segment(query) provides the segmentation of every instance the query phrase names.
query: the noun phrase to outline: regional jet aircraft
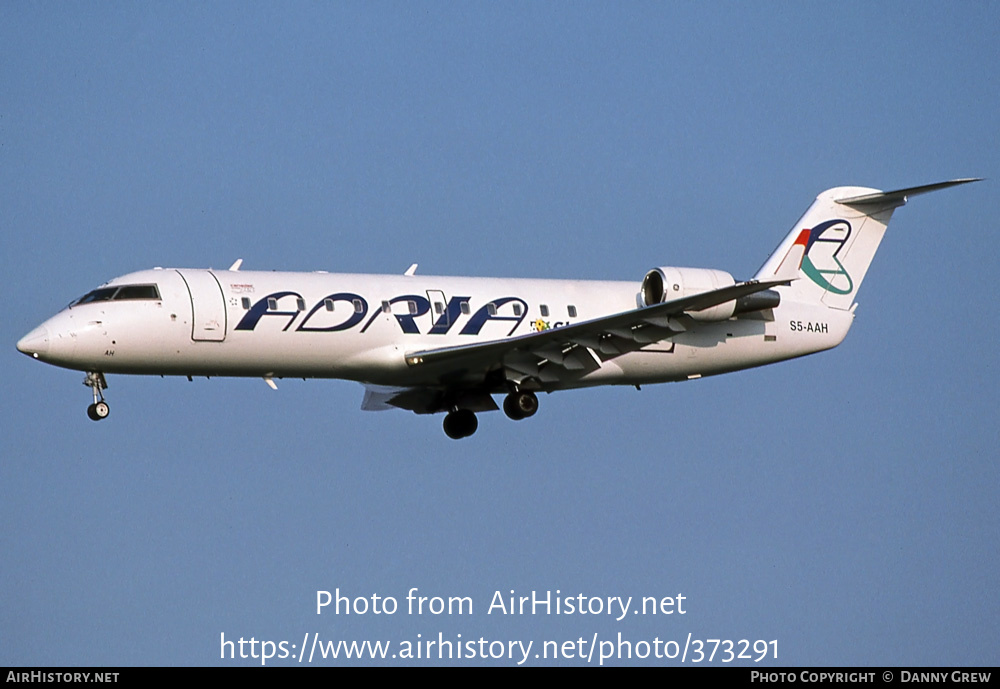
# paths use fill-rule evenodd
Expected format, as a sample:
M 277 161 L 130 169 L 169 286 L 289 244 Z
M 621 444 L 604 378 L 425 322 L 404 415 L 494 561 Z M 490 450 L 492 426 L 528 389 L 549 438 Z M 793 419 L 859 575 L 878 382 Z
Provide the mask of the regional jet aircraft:
M 444 432 L 455 439 L 471 436 L 478 427 L 476 413 L 499 409 L 493 395 L 504 395 L 502 407 L 510 419 L 523 420 L 538 411 L 537 393 L 600 385 L 639 385 L 694 379 L 758 366 L 830 349 L 843 341 L 853 321 L 856 295 L 893 213 L 908 197 L 978 180 L 961 179 L 889 192 L 859 187 L 841 187 L 822 192 L 752 279 L 740 282 L 722 270 L 675 267 L 654 267 L 638 282 L 471 278 L 416 275 L 416 264 L 402 275 L 382 275 L 241 271 L 239 260 L 226 270 L 156 268 L 115 278 L 81 297 L 18 341 L 18 350 L 43 362 L 86 372 L 84 383 L 92 389 L 91 420 L 107 418 L 106 374 L 261 377 L 272 388 L 283 377 L 348 379 L 364 385 L 363 410 L 405 409 L 421 414 L 444 412 Z

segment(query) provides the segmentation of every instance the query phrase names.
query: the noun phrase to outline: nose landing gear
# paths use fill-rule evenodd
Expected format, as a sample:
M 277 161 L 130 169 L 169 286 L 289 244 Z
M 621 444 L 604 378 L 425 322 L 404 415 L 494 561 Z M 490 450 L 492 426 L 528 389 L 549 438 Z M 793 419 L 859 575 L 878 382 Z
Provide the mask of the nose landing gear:
M 88 406 L 87 411 L 89 418 L 95 421 L 99 421 L 107 417 L 110 412 L 109 405 L 105 402 L 102 391 L 108 387 L 103 373 L 99 372 L 87 372 L 83 384 L 92 389 L 94 402 Z

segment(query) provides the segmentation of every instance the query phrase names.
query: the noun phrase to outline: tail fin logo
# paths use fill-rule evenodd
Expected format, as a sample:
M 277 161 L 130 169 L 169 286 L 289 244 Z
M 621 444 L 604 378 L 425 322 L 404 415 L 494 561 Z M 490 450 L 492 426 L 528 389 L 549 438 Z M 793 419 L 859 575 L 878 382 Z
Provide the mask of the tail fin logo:
M 811 231 L 801 269 L 815 284 L 836 294 L 845 295 L 851 294 L 854 288 L 853 281 L 838 257 L 851 235 L 852 227 L 848 221 L 841 219 L 833 219 L 815 226 Z

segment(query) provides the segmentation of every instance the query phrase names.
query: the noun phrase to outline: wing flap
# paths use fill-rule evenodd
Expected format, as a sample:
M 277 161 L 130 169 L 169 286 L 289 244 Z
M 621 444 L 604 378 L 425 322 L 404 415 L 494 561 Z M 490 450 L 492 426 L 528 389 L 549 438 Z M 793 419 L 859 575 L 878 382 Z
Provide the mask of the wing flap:
M 428 387 L 395 388 L 380 386 L 365 385 L 365 392 L 361 408 L 365 411 L 382 411 L 395 408 L 412 411 L 418 414 L 434 413 L 442 410 L 443 390 Z M 475 412 L 497 411 L 498 407 L 487 390 L 469 389 L 457 392 L 450 397 L 450 403 Z

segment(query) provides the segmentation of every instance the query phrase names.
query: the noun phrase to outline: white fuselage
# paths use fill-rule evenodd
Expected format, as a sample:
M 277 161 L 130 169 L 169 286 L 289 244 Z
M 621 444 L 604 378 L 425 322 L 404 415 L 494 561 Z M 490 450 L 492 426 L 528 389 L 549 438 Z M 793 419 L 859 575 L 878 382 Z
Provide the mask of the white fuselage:
M 95 301 L 69 306 L 23 338 L 18 347 L 43 361 L 72 369 L 109 373 L 208 376 L 339 378 L 374 385 L 406 387 L 440 383 L 441 372 L 406 365 L 406 353 L 519 336 L 636 309 L 638 284 L 633 282 L 585 281 L 314 273 L 154 269 L 112 279 L 107 285 L 156 285 L 159 298 Z M 640 384 L 682 380 L 757 366 L 828 349 L 840 343 L 850 327 L 852 312 L 782 300 L 777 308 L 715 322 L 688 322 L 685 332 L 603 361 L 600 366 L 543 386 L 547 390 L 607 384 Z M 473 384 L 484 377 L 483 370 L 454 371 L 453 384 Z

